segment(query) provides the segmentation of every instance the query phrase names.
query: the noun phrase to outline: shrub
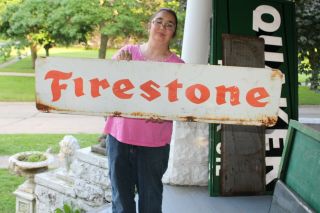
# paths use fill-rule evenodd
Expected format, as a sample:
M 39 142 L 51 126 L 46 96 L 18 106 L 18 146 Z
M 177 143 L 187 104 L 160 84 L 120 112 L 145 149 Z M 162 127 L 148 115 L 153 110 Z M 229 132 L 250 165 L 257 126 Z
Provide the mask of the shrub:
M 60 208 L 55 209 L 55 213 L 83 213 L 84 211 L 75 207 L 71 204 L 64 204 L 62 209 Z

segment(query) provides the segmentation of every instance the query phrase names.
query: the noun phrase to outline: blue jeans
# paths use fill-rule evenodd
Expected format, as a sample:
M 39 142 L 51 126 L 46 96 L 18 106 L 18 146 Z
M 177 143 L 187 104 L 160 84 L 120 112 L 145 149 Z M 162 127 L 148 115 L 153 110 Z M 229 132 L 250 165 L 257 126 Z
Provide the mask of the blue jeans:
M 109 173 L 112 189 L 112 209 L 113 213 L 136 213 L 136 206 L 134 198 L 135 196 L 135 191 L 137 191 L 139 199 L 138 204 L 139 213 L 162 213 L 162 201 L 163 185 L 161 179 L 167 168 L 169 155 L 170 146 L 168 145 L 161 147 L 146 147 L 130 145 L 120 142 L 115 138 L 109 134 L 107 141 L 108 143 Z

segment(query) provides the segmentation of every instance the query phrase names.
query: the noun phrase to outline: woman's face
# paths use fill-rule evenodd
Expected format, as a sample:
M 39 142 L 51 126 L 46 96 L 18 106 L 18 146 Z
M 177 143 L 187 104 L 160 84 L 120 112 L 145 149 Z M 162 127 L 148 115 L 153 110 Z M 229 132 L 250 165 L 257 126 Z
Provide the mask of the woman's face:
M 175 17 L 171 14 L 165 11 L 160 11 L 162 12 L 157 13 L 153 19 L 151 20 L 150 27 L 150 33 L 149 35 L 152 40 L 163 43 L 167 45 L 169 44 L 171 39 L 172 39 L 176 29 L 176 26 Z

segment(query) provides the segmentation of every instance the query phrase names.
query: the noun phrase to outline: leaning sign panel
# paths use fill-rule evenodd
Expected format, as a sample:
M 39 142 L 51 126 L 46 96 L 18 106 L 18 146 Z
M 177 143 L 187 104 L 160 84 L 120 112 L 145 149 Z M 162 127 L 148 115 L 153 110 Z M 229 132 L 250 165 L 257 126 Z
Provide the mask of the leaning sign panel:
M 189 121 L 196 121 L 214 123 L 273 126 L 277 120 L 283 74 L 279 71 L 266 68 L 257 68 L 222 66 L 166 63 L 157 62 L 127 61 L 49 57 L 50 58 L 39 58 L 36 62 L 36 100 L 38 110 L 46 112 L 118 116 L 137 118 Z

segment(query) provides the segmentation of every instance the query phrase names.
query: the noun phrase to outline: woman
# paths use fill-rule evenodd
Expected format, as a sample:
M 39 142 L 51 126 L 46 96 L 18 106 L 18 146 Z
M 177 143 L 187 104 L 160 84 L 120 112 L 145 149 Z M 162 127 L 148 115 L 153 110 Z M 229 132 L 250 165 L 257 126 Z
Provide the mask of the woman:
M 169 144 L 171 139 L 172 127 L 172 121 L 160 121 L 115 117 L 108 117 L 104 132 L 108 135 L 107 144 L 108 142 L 109 172 L 112 189 L 112 207 L 113 213 L 130 213 L 136 210 L 134 198 L 136 190 L 139 196 L 138 206 L 139 213 L 153 213 L 162 212 L 162 197 L 163 187 L 161 179 L 167 168 L 169 153 Z M 175 36 L 177 28 L 177 16 L 171 9 L 163 8 L 156 12 L 152 17 L 148 26 L 149 38 L 146 43 L 139 45 L 128 45 L 122 48 L 113 58 L 119 60 L 127 60 L 156 61 L 174 63 L 184 63 L 179 57 L 170 51 L 169 46 L 171 39 Z

